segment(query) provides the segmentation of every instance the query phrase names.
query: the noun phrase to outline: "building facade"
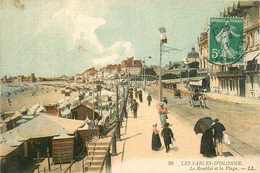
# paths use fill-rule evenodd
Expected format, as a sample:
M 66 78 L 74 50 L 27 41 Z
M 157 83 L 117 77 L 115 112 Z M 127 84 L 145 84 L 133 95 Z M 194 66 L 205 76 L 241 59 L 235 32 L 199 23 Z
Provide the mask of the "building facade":
M 127 58 L 128 59 L 122 61 L 121 64 L 121 70 L 123 74 L 124 72 L 125 77 L 129 75 L 139 75 L 141 73 L 142 69 L 142 65 L 141 60 L 135 60 L 134 57 L 131 57 Z

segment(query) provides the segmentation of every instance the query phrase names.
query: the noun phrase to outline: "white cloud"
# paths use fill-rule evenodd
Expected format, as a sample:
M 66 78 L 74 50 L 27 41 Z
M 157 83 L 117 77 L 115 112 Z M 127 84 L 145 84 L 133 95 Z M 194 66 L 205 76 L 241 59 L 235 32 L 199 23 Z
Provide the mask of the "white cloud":
M 118 41 L 112 44 L 109 48 L 105 48 L 103 44 L 99 40 L 95 32 L 101 26 L 107 24 L 103 17 L 94 17 L 90 14 L 92 10 L 90 5 L 89 7 L 84 1 L 71 0 L 66 4 L 56 4 L 56 7 L 60 8 L 54 12 L 49 19 L 43 18 L 41 23 L 35 33 L 36 36 L 42 32 L 51 28 L 56 30 L 61 31 L 61 34 L 65 34 L 67 43 L 68 51 L 77 50 L 79 49 L 74 47 L 77 46 L 78 41 L 84 42 L 83 46 L 85 50 L 91 50 L 91 52 L 85 52 L 90 57 L 98 57 L 90 61 L 96 65 L 104 65 L 108 63 L 120 63 L 120 60 L 128 56 L 133 55 L 132 44 L 128 41 L 124 42 L 122 41 Z M 45 16 L 50 16 L 50 12 L 48 10 L 45 14 Z M 82 9 L 82 6 L 87 7 Z M 49 5 L 54 5 L 50 3 Z
M 99 58 L 94 58 L 92 61 L 93 63 L 97 65 L 97 64 L 104 65 L 108 63 L 119 63 L 124 59 L 127 57 L 134 55 L 131 42 L 126 42 L 118 41 L 108 48 L 109 49 L 104 50 L 104 53 L 105 55 Z
M 104 65 L 110 63 L 115 63 L 115 61 L 119 59 L 120 56 L 117 54 L 112 54 L 114 55 L 103 56 L 105 57 L 93 59 L 92 62 L 96 65 Z

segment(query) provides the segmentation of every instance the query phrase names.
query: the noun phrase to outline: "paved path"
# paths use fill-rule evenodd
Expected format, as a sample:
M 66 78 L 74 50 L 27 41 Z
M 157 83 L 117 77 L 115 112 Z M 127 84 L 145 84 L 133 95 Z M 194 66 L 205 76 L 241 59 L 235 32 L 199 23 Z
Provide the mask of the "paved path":
M 173 172 L 173 167 L 175 171 L 177 170 L 184 170 L 188 171 L 188 167 L 184 166 L 180 166 L 182 161 L 191 160 L 209 160 L 208 158 L 204 158 L 200 153 L 200 146 L 201 134 L 196 135 L 194 131 L 193 132 L 193 127 L 185 122 L 181 122 L 175 116 L 179 116 L 172 112 L 168 115 L 169 119 L 167 120 L 170 124 L 170 128 L 172 129 L 176 139 L 169 153 L 166 154 L 164 144 L 162 137 L 161 140 L 163 146 L 160 151 L 152 151 L 151 147 L 152 129 L 153 124 L 157 123 L 159 132 L 163 129 L 161 129 L 159 117 L 157 113 L 158 111 L 158 101 L 154 97 L 150 107 L 148 107 L 146 99 L 147 95 L 144 94 L 144 100 L 143 104 L 138 101 L 140 106 L 138 112 L 138 118 L 136 119 L 133 118 L 133 114 L 129 111 L 129 118 L 123 124 L 124 128 L 121 129 L 122 141 L 117 143 L 117 150 L 118 156 L 112 157 L 112 172 L 161 172 L 163 167 L 163 172 Z M 240 157 L 235 153 L 224 146 L 224 151 L 231 153 L 235 156 Z M 220 157 L 215 158 L 211 158 L 210 160 L 218 160 Z

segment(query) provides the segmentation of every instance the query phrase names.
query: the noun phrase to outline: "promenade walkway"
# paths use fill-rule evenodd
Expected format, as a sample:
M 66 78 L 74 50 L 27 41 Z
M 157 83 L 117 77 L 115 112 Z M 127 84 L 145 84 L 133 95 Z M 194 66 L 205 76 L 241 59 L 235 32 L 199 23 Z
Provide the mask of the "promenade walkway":
M 162 130 L 158 114 L 158 101 L 154 97 L 150 107 L 149 108 L 146 99 L 148 94 L 144 93 L 143 100 L 145 100 L 141 103 L 137 100 L 139 104 L 138 116 L 137 120 L 133 118 L 133 114 L 129 111 L 129 117 L 123 124 L 123 128 L 121 128 L 122 140 L 117 142 L 117 151 L 118 155 L 112 157 L 112 172 L 150 172 L 148 173 L 155 172 L 173 172 L 173 167 L 175 172 L 183 171 L 183 169 L 188 171 L 189 168 L 181 165 L 181 161 L 192 160 L 207 160 L 210 158 L 204 158 L 200 153 L 200 146 L 201 134 L 196 135 L 191 125 L 185 122 L 181 122 L 176 117 L 177 116 L 173 111 L 168 115 L 169 119 L 167 120 L 170 124 L 170 127 L 173 131 L 176 141 L 173 145 L 170 145 L 171 149 L 170 152 L 166 153 L 163 138 L 161 137 L 162 146 L 160 151 L 154 151 L 151 149 L 152 129 L 153 124 L 157 123 L 159 132 Z M 240 156 L 235 153 L 228 148 L 224 146 L 224 151 L 238 157 Z M 221 158 L 216 156 L 216 158 L 212 158 L 212 160 L 217 160 Z

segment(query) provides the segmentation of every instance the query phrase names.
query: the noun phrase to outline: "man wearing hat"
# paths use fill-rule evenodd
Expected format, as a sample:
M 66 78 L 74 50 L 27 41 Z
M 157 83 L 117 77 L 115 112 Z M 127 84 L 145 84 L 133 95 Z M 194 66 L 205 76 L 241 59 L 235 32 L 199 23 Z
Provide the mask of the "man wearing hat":
M 161 135 L 164 139 L 164 141 L 166 149 L 166 152 L 167 154 L 170 149 L 170 146 L 168 146 L 172 143 L 171 138 L 174 140 L 175 140 L 174 137 L 172 130 L 168 127 L 169 125 L 169 123 L 166 123 L 164 128 L 163 129 L 161 133 Z
M 137 118 L 137 112 L 139 105 L 136 101 L 135 98 L 133 101 L 132 108 L 134 116 L 134 118 Z
M 150 92 L 147 97 L 148 105 L 149 106 L 150 106 L 152 99 L 151 94 L 150 96 Z
M 216 123 L 212 126 L 214 137 L 215 145 L 216 155 L 218 155 L 222 156 L 223 150 L 223 146 L 222 142 L 223 136 L 223 131 L 225 131 L 225 129 L 224 125 L 219 122 L 218 118 L 217 118 L 213 121 Z

